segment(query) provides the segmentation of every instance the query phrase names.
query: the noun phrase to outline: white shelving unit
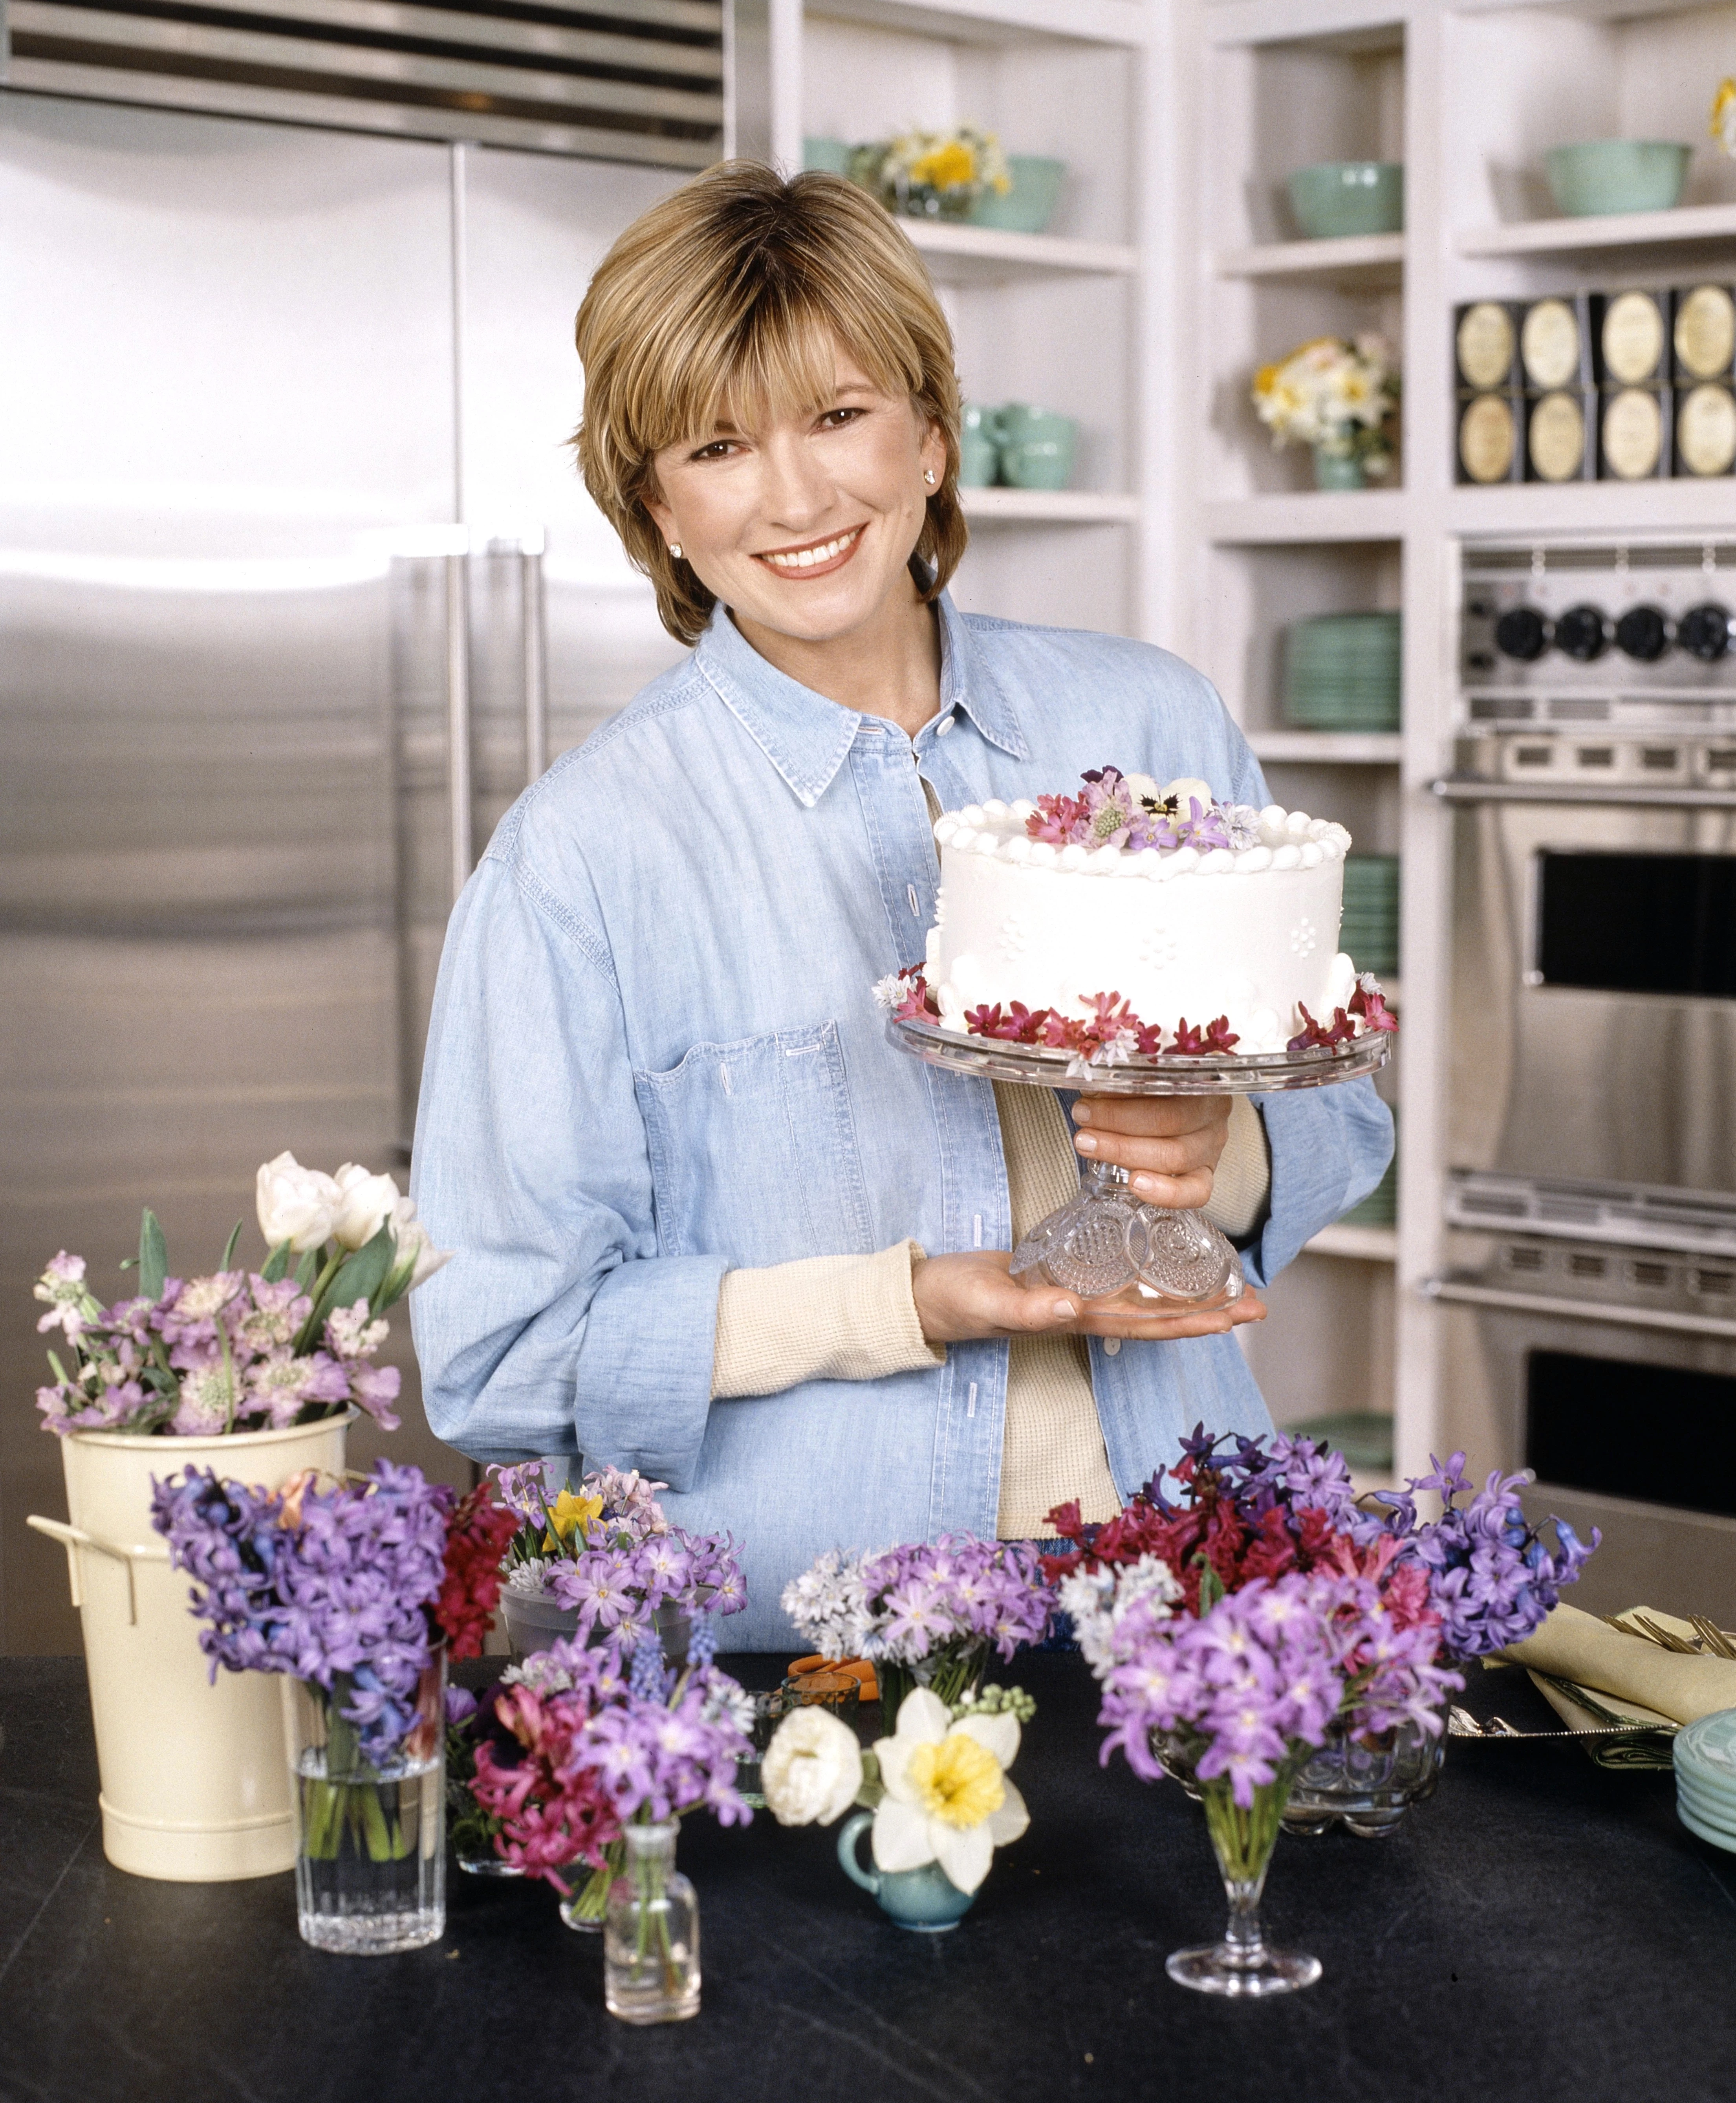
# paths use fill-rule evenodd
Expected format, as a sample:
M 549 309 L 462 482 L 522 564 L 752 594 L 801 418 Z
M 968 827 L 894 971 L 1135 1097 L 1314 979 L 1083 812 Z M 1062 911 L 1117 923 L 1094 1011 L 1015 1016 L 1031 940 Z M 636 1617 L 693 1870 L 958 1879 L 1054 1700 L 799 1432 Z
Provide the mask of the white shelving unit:
M 1164 558 L 1160 447 L 1146 376 L 1165 358 L 1169 314 L 1155 294 L 1167 264 L 1153 240 L 1169 220 L 1155 208 L 1161 109 L 1170 83 L 1152 60 L 1172 28 L 1162 0 L 765 0 L 766 151 L 787 168 L 801 166 L 805 136 L 864 142 L 913 125 L 937 129 L 970 122 L 997 131 L 1007 151 L 1054 156 L 1068 169 L 1051 229 L 1036 235 L 913 218 L 904 223 L 934 277 L 954 330 L 967 399 L 1035 403 L 1074 417 L 1080 429 L 1072 487 L 1054 492 L 997 487 L 963 492 L 975 537 L 953 589 L 961 606 L 1064 625 L 1153 634 L 1174 582 Z M 751 127 L 737 136 L 753 151 Z M 749 82 L 743 108 L 757 102 Z
M 1706 138 L 1706 110 L 1729 61 L 1729 9 L 1601 0 L 1547 7 L 1445 0 L 1157 0 L 1174 6 L 1177 79 L 1163 195 L 1182 237 L 1171 290 L 1183 357 L 1152 376 L 1177 446 L 1165 525 L 1179 585 L 1167 642 L 1213 676 L 1272 776 L 1276 797 L 1344 818 L 1361 847 L 1402 855 L 1403 1025 L 1383 1090 L 1401 1105 L 1398 1227 L 1327 1229 L 1271 1290 L 1269 1321 L 1245 1333 L 1250 1357 L 1281 1421 L 1352 1407 L 1393 1410 L 1398 1476 L 1423 1471 L 1430 1452 L 1468 1447 L 1472 1472 L 1521 1463 L 1442 1374 L 1451 1312 L 1417 1290 L 1448 1258 L 1441 1215 L 1447 1086 L 1450 816 L 1427 789 L 1454 756 L 1459 551 L 1479 538 L 1602 544 L 1731 531 L 1736 482 L 1455 486 L 1452 309 L 1464 300 L 1736 274 L 1736 168 Z M 1273 451 L 1247 400 L 1254 369 L 1311 336 L 1379 327 L 1400 348 L 1405 389 L 1399 474 L 1391 486 L 1327 495 L 1312 490 L 1306 454 Z M 1404 727 L 1396 737 L 1334 737 L 1283 726 L 1277 706 L 1281 629 L 1308 613 L 1380 607 L 1403 610 Z M 1598 136 L 1682 139 L 1697 145 L 1681 208 L 1665 213 L 1564 220 L 1548 198 L 1541 160 L 1548 146 Z M 1354 240 L 1300 241 L 1288 212 L 1285 177 L 1308 163 L 1363 157 L 1405 163 L 1406 231 Z

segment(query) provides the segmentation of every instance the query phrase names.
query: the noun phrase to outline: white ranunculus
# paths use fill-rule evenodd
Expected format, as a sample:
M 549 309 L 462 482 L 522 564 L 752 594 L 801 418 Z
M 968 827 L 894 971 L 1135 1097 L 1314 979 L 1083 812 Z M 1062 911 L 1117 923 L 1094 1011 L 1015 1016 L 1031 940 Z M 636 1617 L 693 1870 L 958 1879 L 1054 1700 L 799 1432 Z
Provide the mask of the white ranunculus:
M 855 1799 L 863 1781 L 863 1759 L 855 1733 L 825 1707 L 811 1705 L 799 1708 L 784 1719 L 773 1736 L 761 1762 L 761 1788 L 766 1803 L 780 1825 L 832 1824 Z
M 1010 1713 L 968 1714 L 955 1724 L 946 1705 L 927 1688 L 917 1688 L 900 1705 L 895 1732 L 874 1746 L 886 1795 L 875 1813 L 872 1837 L 875 1865 L 885 1873 L 915 1870 L 935 1861 L 958 1891 L 973 1894 L 988 1874 L 995 1847 L 1018 1838 L 1029 1824 L 1022 1796 L 1004 1775 L 1019 1749 L 1019 1725 Z
M 259 1167 L 255 1183 L 258 1220 L 268 1247 L 274 1249 L 286 1240 L 298 1256 L 320 1247 L 331 1238 L 341 1201 L 338 1184 L 330 1175 L 302 1167 L 289 1151 Z
M 335 1180 L 341 1198 L 333 1229 L 339 1243 L 352 1252 L 361 1249 L 378 1231 L 382 1224 L 393 1216 L 402 1195 L 390 1175 L 373 1174 L 358 1164 L 345 1163 L 339 1168 Z
M 393 1208 L 391 1224 L 397 1251 L 394 1269 L 401 1267 L 406 1257 L 414 1255 L 414 1265 L 405 1291 L 415 1290 L 451 1260 L 452 1252 L 435 1250 L 427 1229 L 417 1218 L 415 1201 L 408 1197 L 399 1197 Z

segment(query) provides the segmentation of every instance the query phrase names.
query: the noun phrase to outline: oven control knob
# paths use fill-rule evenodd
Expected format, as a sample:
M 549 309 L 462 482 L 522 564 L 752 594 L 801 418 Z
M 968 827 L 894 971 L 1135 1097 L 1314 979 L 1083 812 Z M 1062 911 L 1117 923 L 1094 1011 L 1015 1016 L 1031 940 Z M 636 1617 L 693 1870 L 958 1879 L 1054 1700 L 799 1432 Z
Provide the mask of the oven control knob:
M 1669 646 L 1669 630 L 1663 611 L 1654 605 L 1641 604 L 1627 610 L 1616 625 L 1615 638 L 1617 647 L 1629 657 L 1649 664 L 1663 656 Z
M 1677 625 L 1676 638 L 1679 646 L 1701 661 L 1714 662 L 1725 655 L 1731 644 L 1731 617 L 1725 607 L 1716 602 L 1707 602 L 1694 607 L 1684 614 Z
M 1577 661 L 1589 662 L 1601 655 L 1606 639 L 1606 625 L 1604 615 L 1597 607 L 1583 603 L 1564 612 L 1555 622 L 1553 638 L 1556 647 Z
M 1548 647 L 1549 629 L 1543 616 L 1534 608 L 1521 605 L 1503 613 L 1495 625 L 1495 640 L 1498 649 L 1506 656 L 1527 662 L 1538 659 Z

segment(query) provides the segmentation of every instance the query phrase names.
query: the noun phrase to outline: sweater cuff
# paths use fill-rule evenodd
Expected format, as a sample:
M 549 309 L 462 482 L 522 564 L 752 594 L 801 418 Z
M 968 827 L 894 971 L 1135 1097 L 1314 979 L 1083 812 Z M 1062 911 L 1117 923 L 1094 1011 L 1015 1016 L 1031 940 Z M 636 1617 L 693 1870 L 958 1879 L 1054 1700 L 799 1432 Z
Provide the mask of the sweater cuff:
M 1232 1243 L 1245 1243 L 1263 1222 L 1268 1208 L 1272 1177 L 1270 1151 L 1261 1113 L 1247 1096 L 1239 1094 L 1232 1100 L 1226 1145 L 1214 1175 L 1212 1194 L 1202 1211 Z
M 712 1390 L 713 1400 L 773 1394 L 813 1380 L 863 1381 L 935 1367 L 946 1363 L 945 1348 L 930 1345 L 922 1333 L 912 1291 L 913 1269 L 925 1252 L 908 1239 L 873 1255 L 808 1258 L 763 1269 L 731 1270 L 719 1285 Z

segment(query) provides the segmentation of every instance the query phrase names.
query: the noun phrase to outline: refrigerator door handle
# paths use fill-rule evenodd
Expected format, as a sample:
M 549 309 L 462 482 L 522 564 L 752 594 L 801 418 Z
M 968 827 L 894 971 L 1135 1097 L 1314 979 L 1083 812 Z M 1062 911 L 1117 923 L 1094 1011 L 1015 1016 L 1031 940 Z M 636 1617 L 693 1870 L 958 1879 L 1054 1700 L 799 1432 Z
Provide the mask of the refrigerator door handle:
M 548 766 L 548 722 L 543 563 L 545 536 L 539 531 L 524 535 L 520 540 L 522 648 L 526 786 L 535 783 Z
M 452 896 L 455 904 L 473 869 L 473 855 L 468 588 L 468 554 L 454 551 L 446 554 L 446 657 L 447 774 Z

